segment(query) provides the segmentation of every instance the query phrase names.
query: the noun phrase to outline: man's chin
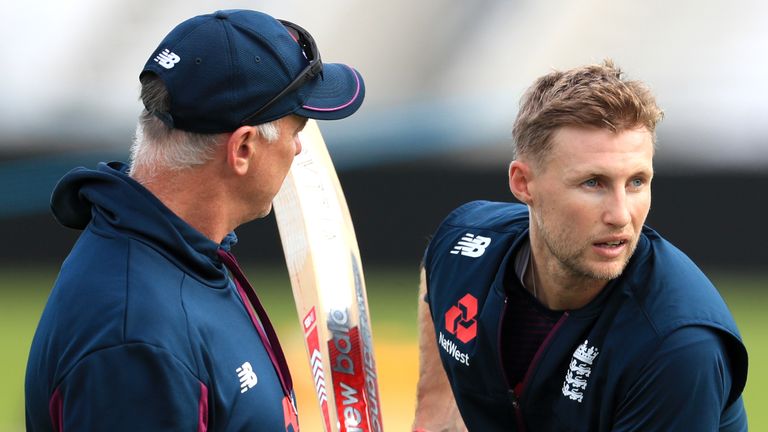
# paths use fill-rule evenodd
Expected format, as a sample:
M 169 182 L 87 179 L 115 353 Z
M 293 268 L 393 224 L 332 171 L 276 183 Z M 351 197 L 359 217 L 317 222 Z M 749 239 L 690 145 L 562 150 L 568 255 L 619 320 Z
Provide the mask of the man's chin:
M 626 259 L 619 260 L 621 261 L 604 262 L 593 264 L 587 273 L 592 278 L 598 280 L 609 281 L 618 278 L 623 272 L 626 267 L 627 263 Z
M 263 218 L 269 215 L 273 209 L 273 207 L 272 203 L 269 203 L 267 207 L 260 213 L 258 214 L 256 218 L 259 219 Z
M 256 212 L 255 212 L 242 223 L 247 223 L 255 220 L 264 218 L 269 215 L 273 208 L 272 203 L 269 203 L 266 207 Z

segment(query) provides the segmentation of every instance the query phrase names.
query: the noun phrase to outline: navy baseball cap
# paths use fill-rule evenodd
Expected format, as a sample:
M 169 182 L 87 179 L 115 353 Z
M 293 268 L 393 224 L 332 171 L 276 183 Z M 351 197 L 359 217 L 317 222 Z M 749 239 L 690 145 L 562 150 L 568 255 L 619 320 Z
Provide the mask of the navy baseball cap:
M 156 74 L 164 83 L 170 95 L 170 110 L 166 113 L 153 113 L 175 128 L 198 133 L 216 133 L 231 132 L 241 126 L 262 124 L 291 114 L 321 120 L 332 120 L 344 118 L 354 113 L 361 105 L 365 94 L 364 82 L 359 72 L 346 64 L 323 63 L 316 45 L 310 34 L 296 24 L 276 19 L 266 14 L 249 10 L 221 10 L 211 14 L 196 16 L 181 23 L 168 34 L 149 58 L 140 76 L 150 73 Z

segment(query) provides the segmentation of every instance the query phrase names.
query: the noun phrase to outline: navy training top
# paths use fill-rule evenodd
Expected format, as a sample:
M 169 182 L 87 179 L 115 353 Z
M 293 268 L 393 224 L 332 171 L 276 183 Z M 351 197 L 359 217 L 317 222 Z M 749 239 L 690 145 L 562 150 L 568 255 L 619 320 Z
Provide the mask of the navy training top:
M 508 299 L 503 282 L 513 266 L 509 265 L 522 244 L 528 241 L 528 211 L 525 205 L 476 201 L 456 209 L 440 225 L 427 250 L 424 264 L 427 275 L 428 301 L 434 325 L 439 352 L 463 420 L 470 431 L 734 431 L 748 430 L 741 395 L 747 377 L 747 354 L 734 321 L 723 300 L 703 273 L 681 252 L 648 227 L 644 228 L 634 255 L 621 277 L 610 282 L 592 302 L 578 310 L 566 311 L 540 347 L 521 382 L 509 383 L 503 369 L 500 344 Z

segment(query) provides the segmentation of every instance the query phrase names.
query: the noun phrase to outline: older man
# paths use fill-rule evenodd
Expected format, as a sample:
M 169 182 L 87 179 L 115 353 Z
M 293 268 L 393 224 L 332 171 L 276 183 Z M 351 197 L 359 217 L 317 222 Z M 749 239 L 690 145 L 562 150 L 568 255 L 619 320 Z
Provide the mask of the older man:
M 359 72 L 343 64 L 324 64 L 311 34 L 295 24 L 250 10 L 227 10 L 188 19 L 173 29 L 153 52 L 140 75 L 143 106 L 129 166 L 119 163 L 100 164 L 95 170 L 77 168 L 61 179 L 52 196 L 52 211 L 61 224 L 84 231 L 63 265 L 40 321 L 30 352 L 26 378 L 26 414 L 28 431 L 241 431 L 298 431 L 292 380 L 281 347 L 267 316 L 229 249 L 235 242 L 234 228 L 267 214 L 295 156 L 302 149 L 298 135 L 308 118 L 339 119 L 353 114 L 363 102 L 364 88 Z

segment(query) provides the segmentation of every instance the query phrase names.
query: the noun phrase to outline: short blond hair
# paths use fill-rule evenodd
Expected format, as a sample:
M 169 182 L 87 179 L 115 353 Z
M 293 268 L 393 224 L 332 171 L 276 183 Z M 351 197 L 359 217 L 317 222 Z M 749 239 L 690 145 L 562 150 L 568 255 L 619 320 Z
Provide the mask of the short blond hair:
M 657 123 L 663 119 L 663 112 L 657 105 L 654 96 L 648 86 L 641 81 L 624 79 L 622 71 L 609 58 L 601 64 L 594 64 L 563 71 L 554 71 L 537 79 L 522 97 L 518 114 L 513 130 L 516 158 L 527 158 L 540 163 L 544 161 L 552 146 L 552 136 L 559 128 L 567 126 L 602 128 L 616 132 L 641 127 L 645 128 L 652 134 L 654 144 L 656 140 L 655 130 Z

